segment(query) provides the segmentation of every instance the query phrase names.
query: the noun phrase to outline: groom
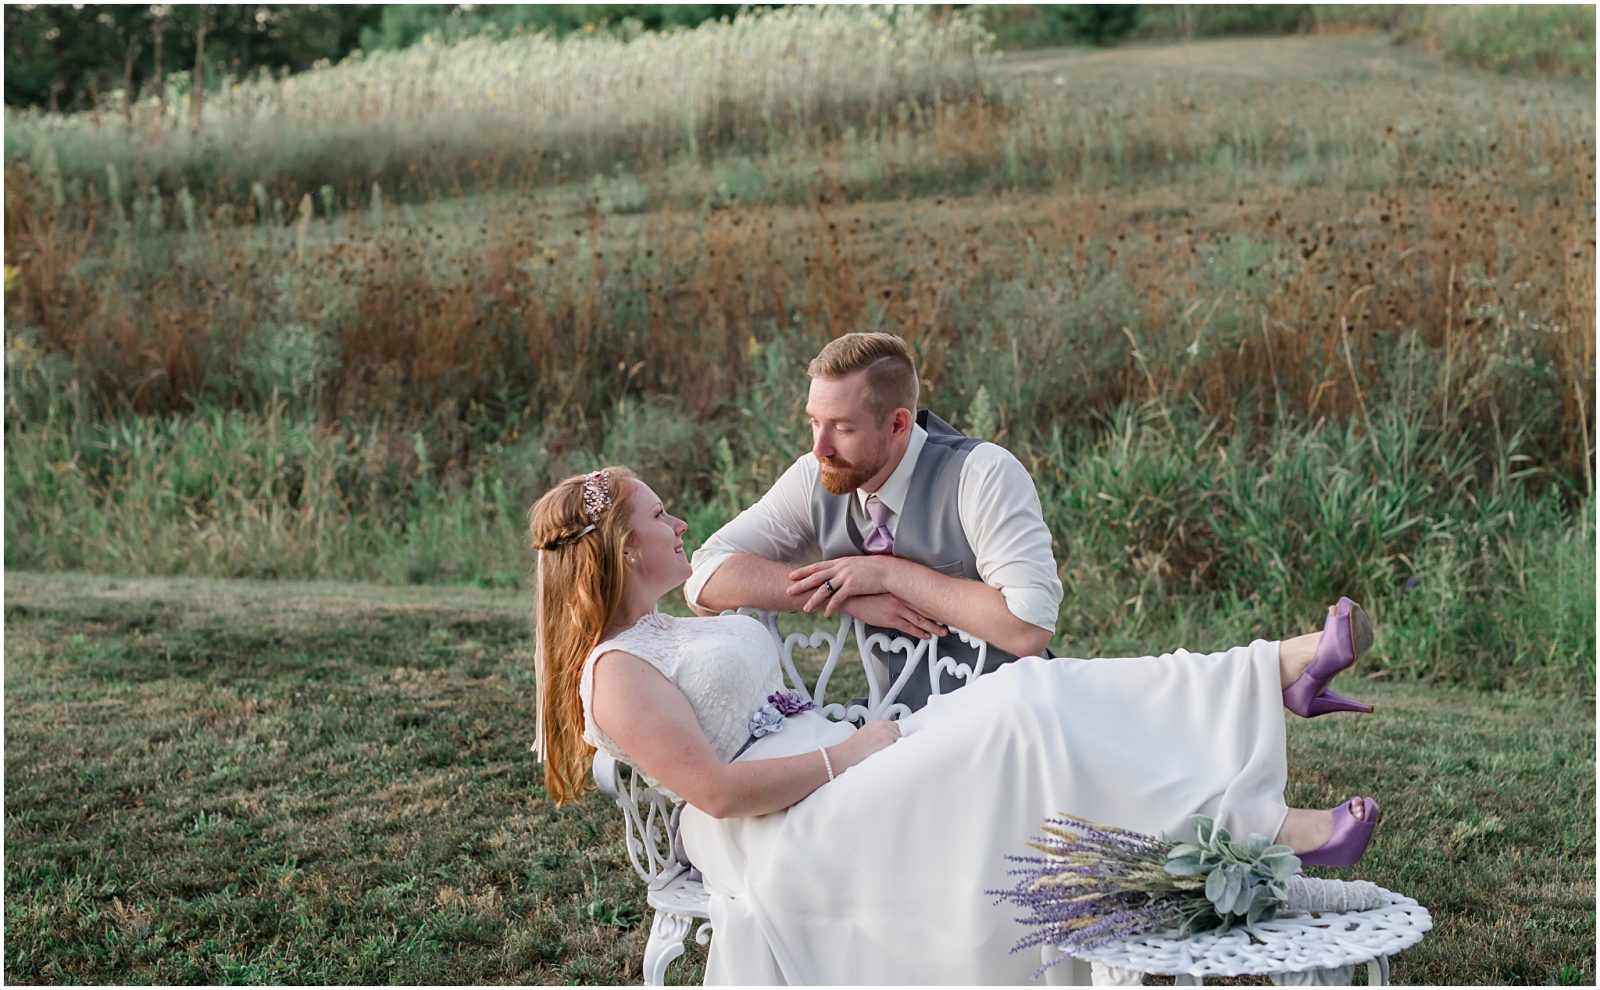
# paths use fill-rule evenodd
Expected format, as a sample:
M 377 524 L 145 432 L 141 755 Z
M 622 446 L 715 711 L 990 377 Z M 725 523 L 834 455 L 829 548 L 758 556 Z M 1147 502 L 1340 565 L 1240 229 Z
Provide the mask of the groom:
M 706 540 L 695 554 L 684 594 L 701 615 L 738 607 L 849 614 L 874 627 L 921 637 L 946 635 L 951 624 L 989 643 L 986 671 L 1020 656 L 1043 654 L 1053 633 L 1062 592 L 1033 480 L 1014 456 L 994 443 L 962 436 L 937 416 L 917 409 L 918 378 L 906 341 L 887 333 L 851 333 L 831 341 L 811 363 L 807 413 L 812 424 L 813 450 L 796 461 L 760 500 Z M 923 706 L 931 695 L 926 677 L 912 676 L 898 698 L 914 710 Z M 975 652 L 953 637 L 940 645 L 960 662 L 969 662 Z M 897 676 L 905 654 L 888 654 L 891 678 Z M 947 691 L 963 682 L 945 673 L 942 688 Z

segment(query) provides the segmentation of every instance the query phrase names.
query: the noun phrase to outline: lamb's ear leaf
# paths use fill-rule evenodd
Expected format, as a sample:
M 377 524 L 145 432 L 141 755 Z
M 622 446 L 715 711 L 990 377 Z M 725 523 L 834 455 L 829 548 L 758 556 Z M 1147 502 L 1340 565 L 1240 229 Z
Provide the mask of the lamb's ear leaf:
M 1226 876 L 1222 897 L 1215 901 L 1219 911 L 1232 914 L 1237 913 L 1238 903 L 1245 884 L 1244 872 L 1234 864 L 1230 864 L 1222 869 Z
M 1258 889 L 1250 902 L 1246 921 L 1247 925 L 1254 925 L 1263 920 L 1268 920 L 1275 914 L 1278 902 L 1275 896 L 1265 886 Z
M 1286 883 L 1295 875 L 1299 873 L 1302 865 L 1299 858 L 1292 855 L 1283 859 L 1274 861 L 1273 868 L 1273 878 L 1280 883 Z
M 1246 913 L 1253 902 L 1257 892 L 1262 886 L 1252 873 L 1247 869 L 1243 869 L 1242 888 L 1236 903 L 1235 913 L 1242 915 Z
M 1211 871 L 1207 877 L 1205 888 L 1206 897 L 1213 905 L 1218 904 L 1226 888 L 1227 881 L 1226 870 L 1222 868 L 1218 868 Z

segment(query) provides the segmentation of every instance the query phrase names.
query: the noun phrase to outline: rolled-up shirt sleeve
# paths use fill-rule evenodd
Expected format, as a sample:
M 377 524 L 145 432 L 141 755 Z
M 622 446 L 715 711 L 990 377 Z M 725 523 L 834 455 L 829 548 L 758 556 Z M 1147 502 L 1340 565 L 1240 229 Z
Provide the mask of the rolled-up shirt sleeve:
M 973 448 L 963 466 L 958 504 L 963 529 L 975 555 L 980 580 L 1000 590 L 1011 613 L 1020 619 L 1055 633 L 1063 591 L 1053 555 L 1051 536 L 1042 518 L 1042 508 L 1033 480 L 1015 456 L 997 444 L 989 443 Z
M 814 454 L 806 453 L 786 471 L 763 497 L 709 537 L 694 554 L 691 561 L 692 572 L 684 587 L 686 599 L 693 605 L 699 605 L 699 596 L 705 584 L 728 558 L 736 554 L 747 554 L 799 566 L 819 560 L 820 552 L 811 515 L 809 499 L 818 471 Z

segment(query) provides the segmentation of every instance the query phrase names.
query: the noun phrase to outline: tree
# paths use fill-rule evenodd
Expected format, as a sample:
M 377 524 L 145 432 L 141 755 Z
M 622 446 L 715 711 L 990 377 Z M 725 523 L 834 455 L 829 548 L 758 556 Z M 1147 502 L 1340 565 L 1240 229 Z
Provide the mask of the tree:
M 485 33 L 509 34 L 515 30 L 549 30 L 559 35 L 631 19 L 649 31 L 692 26 L 710 19 L 735 16 L 742 7 L 730 4 L 405 5 L 339 4 L 192 4 L 114 5 L 14 4 L 5 6 L 5 102 L 11 106 L 45 106 L 53 110 L 82 110 L 97 105 L 105 93 L 119 89 L 130 96 L 151 91 L 164 102 L 166 76 L 172 66 L 191 67 L 192 105 L 197 120 L 206 87 L 220 86 L 228 76 L 249 76 L 259 69 L 303 71 L 322 59 L 339 60 L 359 46 L 370 50 L 406 48 L 428 34 L 443 42 Z
M 111 89 L 160 91 L 168 65 L 193 66 L 195 85 L 218 86 L 229 74 L 247 75 L 261 68 L 302 71 L 321 59 L 340 59 L 357 45 L 362 28 L 377 24 L 383 9 L 376 5 L 284 4 L 209 5 L 107 5 L 15 4 L 4 7 L 5 45 L 5 101 L 10 106 L 42 106 L 62 110 L 87 109 Z
M 1137 5 L 1121 4 L 1117 5 L 1056 5 L 1045 8 L 1060 25 L 1063 35 L 1094 45 L 1109 45 L 1130 34 L 1139 25 L 1140 11 Z

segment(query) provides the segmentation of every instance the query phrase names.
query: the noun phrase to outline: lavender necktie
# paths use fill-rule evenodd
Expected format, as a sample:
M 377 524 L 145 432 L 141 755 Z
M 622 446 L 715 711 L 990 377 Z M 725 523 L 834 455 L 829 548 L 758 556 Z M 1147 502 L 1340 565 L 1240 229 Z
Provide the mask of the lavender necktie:
M 891 554 L 893 547 L 893 537 L 887 524 L 890 511 L 888 507 L 881 502 L 875 494 L 866 499 L 866 508 L 873 527 L 867 534 L 862 544 L 864 553 L 871 555 Z

